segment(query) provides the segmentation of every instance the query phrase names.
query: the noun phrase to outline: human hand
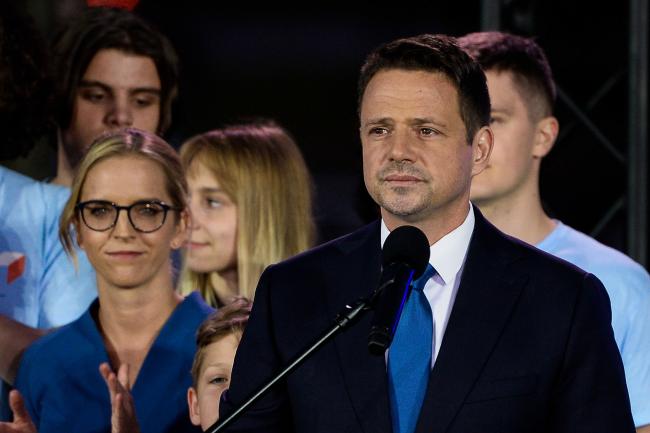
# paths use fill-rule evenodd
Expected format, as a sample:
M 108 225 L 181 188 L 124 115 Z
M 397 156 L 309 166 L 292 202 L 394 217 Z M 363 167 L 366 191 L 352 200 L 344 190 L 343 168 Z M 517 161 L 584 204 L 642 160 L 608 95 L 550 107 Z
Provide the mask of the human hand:
M 25 407 L 23 398 L 17 390 L 12 390 L 9 395 L 9 404 L 14 416 L 14 422 L 0 422 L 0 433 L 37 433 L 36 428 L 31 419 L 28 412 Z
M 108 363 L 102 363 L 99 367 L 100 374 L 102 375 L 109 391 L 112 409 L 111 423 L 112 427 L 112 433 L 140 433 L 135 411 L 135 407 L 128 382 L 128 364 L 121 364 L 116 375 L 111 368 Z

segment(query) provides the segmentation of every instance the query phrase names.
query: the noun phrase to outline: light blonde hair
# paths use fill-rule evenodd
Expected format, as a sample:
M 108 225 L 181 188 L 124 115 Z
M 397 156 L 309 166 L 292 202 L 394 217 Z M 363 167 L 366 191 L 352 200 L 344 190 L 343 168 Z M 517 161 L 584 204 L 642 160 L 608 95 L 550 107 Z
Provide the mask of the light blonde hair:
M 161 138 L 151 133 L 133 128 L 128 128 L 117 131 L 106 133 L 95 140 L 86 153 L 79 166 L 71 187 L 71 194 L 63 210 L 59 227 L 59 237 L 67 254 L 71 256 L 76 263 L 76 255 L 75 251 L 76 239 L 73 227 L 79 224 L 79 218 L 76 207 L 79 202 L 83 186 L 90 169 L 99 162 L 112 157 L 128 155 L 138 156 L 156 162 L 162 169 L 165 175 L 167 192 L 171 198 L 172 205 L 183 210 L 187 208 L 188 187 L 180 160 L 174 149 Z
M 218 181 L 221 187 L 237 207 L 237 258 L 238 294 L 250 299 L 254 299 L 254 291 L 264 268 L 301 252 L 312 246 L 314 235 L 314 226 L 311 214 L 312 199 L 311 180 L 306 166 L 297 145 L 285 130 L 273 122 L 264 121 L 230 126 L 195 136 L 182 145 L 180 152 L 182 162 L 189 177 L 196 168 L 193 163 L 199 163 L 209 170 Z M 217 298 L 217 285 L 226 283 L 215 273 L 200 273 L 191 271 L 185 263 L 180 281 L 181 292 L 188 293 L 197 289 L 209 304 L 215 306 L 226 301 Z

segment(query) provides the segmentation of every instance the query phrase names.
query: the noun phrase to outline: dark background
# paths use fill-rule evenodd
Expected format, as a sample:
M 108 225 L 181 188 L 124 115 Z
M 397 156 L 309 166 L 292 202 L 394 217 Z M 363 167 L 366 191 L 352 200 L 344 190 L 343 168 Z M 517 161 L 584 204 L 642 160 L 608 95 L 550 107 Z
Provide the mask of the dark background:
M 317 200 L 315 212 L 323 241 L 345 233 L 373 218 L 375 210 L 362 185 L 361 157 L 356 110 L 356 79 L 364 57 L 378 44 L 400 37 L 424 33 L 445 33 L 456 36 L 482 29 L 481 1 L 431 2 L 425 6 L 408 3 L 368 6 L 357 11 L 314 10 L 264 10 L 243 4 L 238 9 L 226 9 L 217 2 L 142 0 L 134 11 L 149 20 L 171 39 L 179 54 L 182 65 L 180 95 L 174 111 L 174 123 L 167 137 L 176 147 L 189 136 L 247 117 L 267 117 L 275 119 L 293 134 L 304 155 L 314 179 Z M 572 105 L 582 110 L 620 153 L 627 154 L 628 130 L 628 69 L 629 9 L 626 2 L 609 3 L 581 1 L 501 1 L 500 29 L 536 38 L 548 55 L 561 95 L 555 109 L 561 125 L 560 139 L 542 166 L 542 197 L 550 214 L 620 250 L 626 251 L 626 209 L 627 167 L 602 145 L 595 133 L 578 120 Z M 85 4 L 75 1 L 50 2 L 35 0 L 26 3 L 46 35 Z M 51 156 L 42 150 L 23 171 L 35 170 L 44 177 L 52 170 Z

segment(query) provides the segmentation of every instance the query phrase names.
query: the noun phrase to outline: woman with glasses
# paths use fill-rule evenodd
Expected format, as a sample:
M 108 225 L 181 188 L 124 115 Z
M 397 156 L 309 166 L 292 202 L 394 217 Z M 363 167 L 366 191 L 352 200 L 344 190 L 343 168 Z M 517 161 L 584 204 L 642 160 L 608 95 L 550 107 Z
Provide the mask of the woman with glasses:
M 27 350 L 20 365 L 16 385 L 24 397 L 25 404 L 38 432 L 92 432 L 109 431 L 111 424 L 111 403 L 108 390 L 97 367 L 107 361 L 122 380 L 130 385 L 142 433 L 183 432 L 198 431 L 190 423 L 184 392 L 191 384 L 190 370 L 194 353 L 194 335 L 198 326 L 211 310 L 196 293 L 183 299 L 174 291 L 170 258 L 171 251 L 181 246 L 185 240 L 188 215 L 186 207 L 187 186 L 179 159 L 173 149 L 160 138 L 139 130 L 131 129 L 104 135 L 93 144 L 81 164 L 60 222 L 60 236 L 67 252 L 74 256 L 74 245 L 79 244 L 96 270 L 98 298 L 79 319 L 41 339 Z
M 314 228 L 311 216 L 311 183 L 307 168 L 296 144 L 284 129 L 272 122 L 263 121 L 230 126 L 205 133 L 192 138 L 182 145 L 180 152 L 190 189 L 192 224 L 180 285 L 183 294 L 198 290 L 207 302 L 214 306 L 225 305 L 238 295 L 253 299 L 258 280 L 265 267 L 304 251 L 312 245 Z

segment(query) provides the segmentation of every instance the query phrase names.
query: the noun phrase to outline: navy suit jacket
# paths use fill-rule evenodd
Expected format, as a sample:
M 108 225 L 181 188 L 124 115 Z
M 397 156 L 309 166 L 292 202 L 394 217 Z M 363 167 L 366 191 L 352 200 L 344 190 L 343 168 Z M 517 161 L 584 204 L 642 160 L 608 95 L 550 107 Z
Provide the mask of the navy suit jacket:
M 475 210 L 476 222 L 458 292 L 432 373 L 415 432 L 501 433 L 562 432 L 617 433 L 634 432 L 621 360 L 613 337 L 609 299 L 599 280 L 571 265 L 500 233 Z M 377 285 L 380 274 L 380 224 L 376 222 L 353 233 L 267 269 L 258 286 L 252 314 L 236 356 L 230 389 L 222 398 L 220 415 L 224 416 L 323 332 L 344 305 L 369 294 Z M 240 418 L 227 431 L 331 433 L 356 432 L 392 432 L 384 357 L 369 355 L 367 341 L 372 312 L 330 342 Z

